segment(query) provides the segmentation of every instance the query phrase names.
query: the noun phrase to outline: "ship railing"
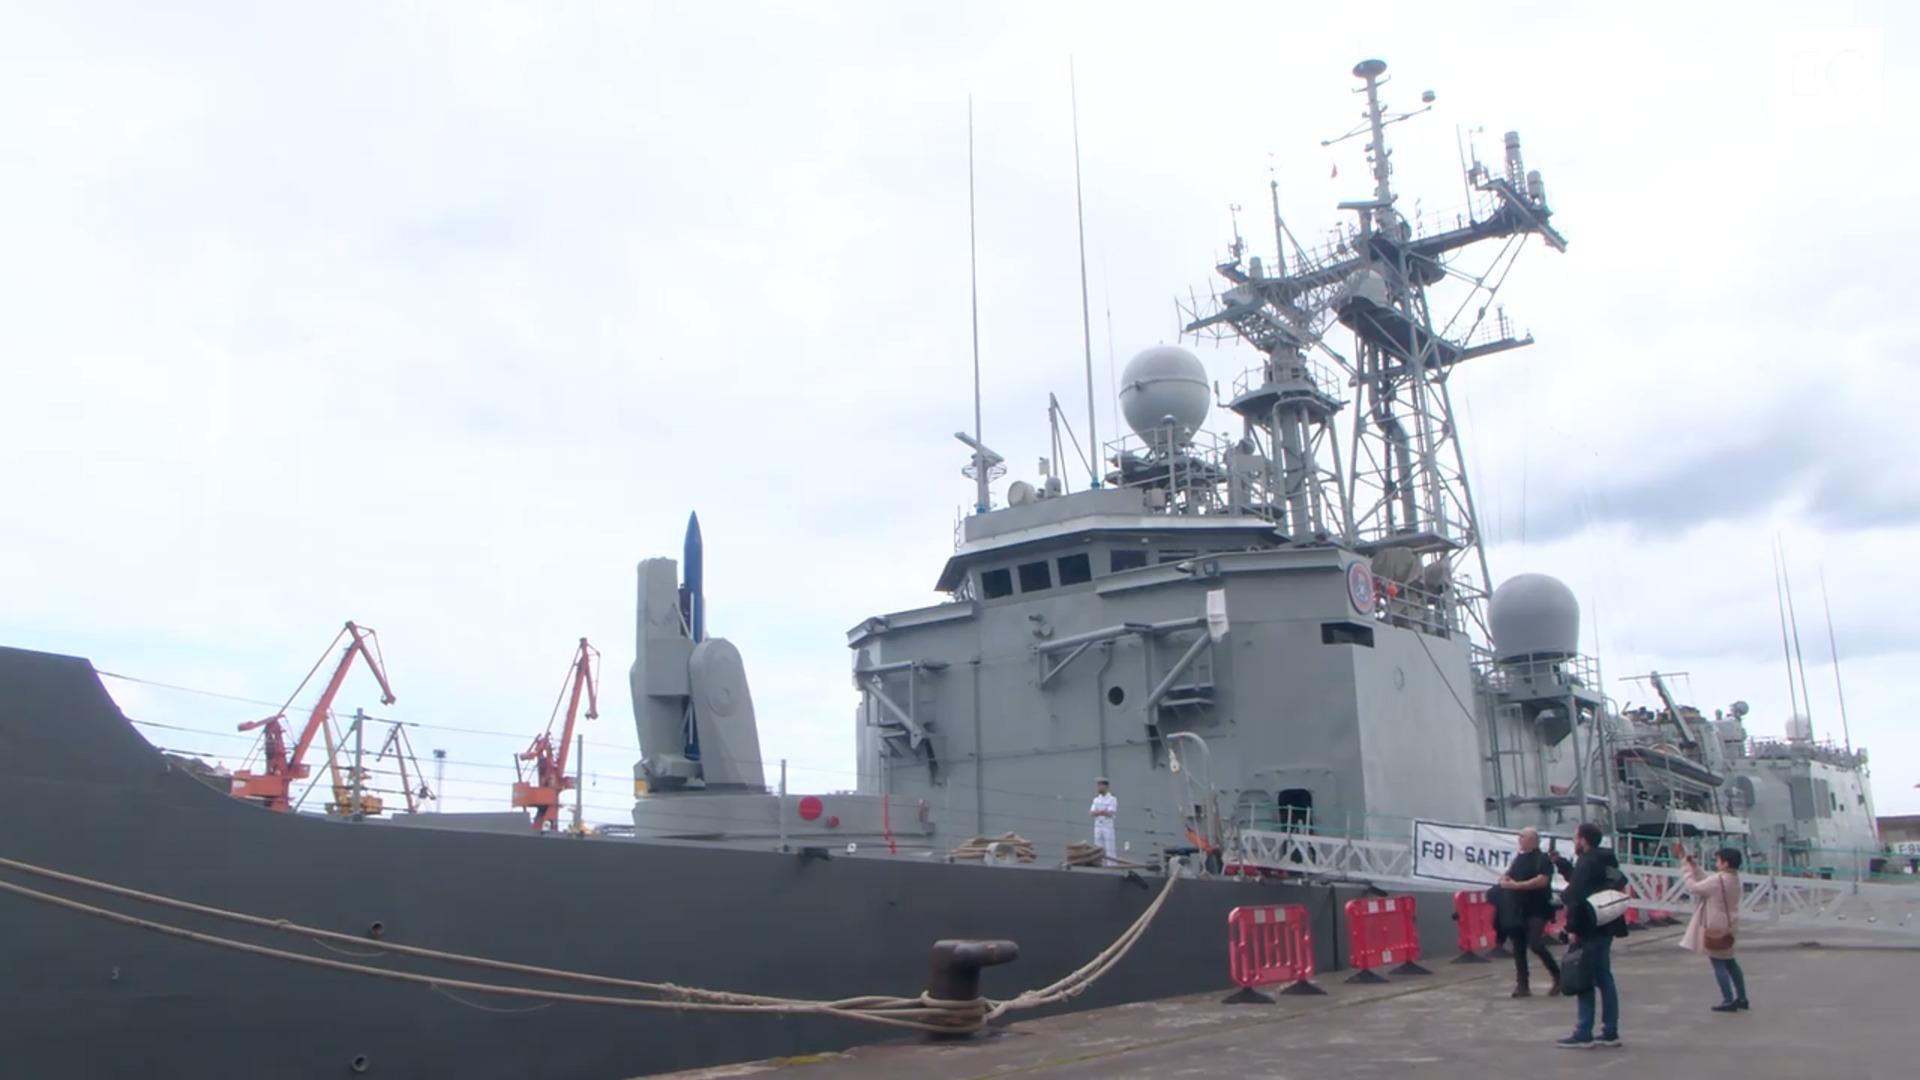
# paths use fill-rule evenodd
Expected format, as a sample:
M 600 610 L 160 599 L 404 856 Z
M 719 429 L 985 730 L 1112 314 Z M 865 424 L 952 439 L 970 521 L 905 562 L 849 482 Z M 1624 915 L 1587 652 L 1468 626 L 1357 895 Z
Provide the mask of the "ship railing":
M 1847 748 L 1829 741 L 1796 741 L 1767 738 L 1749 738 L 1746 747 L 1747 757 L 1762 759 L 1811 759 L 1838 766 L 1856 768 L 1866 764 L 1867 756 L 1864 750 Z
M 1541 687 L 1556 686 L 1599 693 L 1602 687 L 1597 658 L 1584 654 L 1553 658 L 1534 658 L 1498 661 L 1490 653 L 1476 652 L 1475 665 L 1487 688 L 1496 693 L 1509 693 L 1520 690 L 1537 692 Z
M 1529 339 L 1529 335 L 1526 330 L 1514 323 L 1503 307 L 1497 306 L 1490 317 L 1480 319 L 1467 336 L 1456 342 L 1462 349 L 1471 351 L 1503 343 Z
M 1171 426 L 1165 433 L 1133 434 L 1105 443 L 1103 468 L 1112 467 L 1106 476 L 1113 485 L 1145 491 L 1148 511 L 1180 515 L 1229 513 L 1230 455 L 1237 441 L 1219 433 L 1207 431 L 1194 432 L 1183 443 L 1171 437 L 1175 434 Z M 1175 444 L 1170 454 L 1166 449 L 1170 443 Z
M 1337 401 L 1347 386 L 1347 378 L 1316 355 L 1309 354 L 1286 359 L 1283 363 L 1298 370 L 1312 389 Z M 1244 369 L 1231 383 L 1231 400 L 1235 400 L 1250 392 L 1287 377 L 1289 372 L 1276 372 L 1272 361 Z
M 1462 628 L 1459 607 L 1442 594 L 1413 584 L 1378 578 L 1376 582 L 1374 615 L 1377 620 L 1396 626 L 1416 628 L 1438 636 L 1445 636 Z

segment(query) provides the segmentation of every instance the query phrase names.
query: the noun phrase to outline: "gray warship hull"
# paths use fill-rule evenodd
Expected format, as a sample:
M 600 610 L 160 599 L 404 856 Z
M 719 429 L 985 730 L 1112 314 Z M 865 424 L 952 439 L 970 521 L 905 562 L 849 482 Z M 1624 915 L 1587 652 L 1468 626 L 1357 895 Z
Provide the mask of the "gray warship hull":
M 1108 871 L 989 867 L 883 856 L 825 858 L 691 844 L 402 828 L 273 813 L 221 794 L 170 763 L 132 729 L 85 660 L 0 647 L 0 856 L 178 899 L 356 934 L 380 924 L 383 940 L 577 971 L 804 998 L 921 992 L 931 943 L 945 937 L 1010 938 L 1022 946 L 1018 962 L 987 972 L 986 993 L 998 997 L 1050 982 L 1081 965 L 1132 924 L 1160 886 Z M 0 895 L 0 1038 L 8 1075 L 114 1077 L 173 1075 L 305 1077 L 373 1076 L 600 1080 L 897 1038 L 898 1031 L 839 1019 L 725 1015 L 527 1001 L 402 984 L 174 938 L 9 893 Z M 1135 950 L 1071 1008 L 1227 988 L 1226 913 L 1240 903 L 1300 903 L 1312 910 L 1320 965 L 1339 964 L 1338 908 L 1357 888 L 1199 879 L 1182 882 Z M 1 880 L 193 930 L 320 957 L 492 982 L 490 973 L 381 954 L 379 940 L 353 950 L 155 907 L 3 869 Z M 1442 896 L 1422 904 L 1422 933 L 1430 956 L 1445 956 L 1453 935 Z M 574 991 L 593 988 L 513 977 L 513 983 Z

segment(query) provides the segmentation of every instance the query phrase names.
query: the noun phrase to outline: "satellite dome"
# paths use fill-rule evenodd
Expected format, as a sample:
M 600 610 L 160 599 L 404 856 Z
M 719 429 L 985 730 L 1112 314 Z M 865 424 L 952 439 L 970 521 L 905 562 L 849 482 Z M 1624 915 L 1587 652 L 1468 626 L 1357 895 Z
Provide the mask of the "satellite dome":
M 1810 717 L 1800 714 L 1792 714 L 1786 722 L 1786 737 L 1790 742 L 1803 743 L 1812 741 L 1813 733 Z
M 1542 574 L 1522 574 L 1507 580 L 1494 590 L 1488 608 L 1489 625 L 1497 660 L 1565 658 L 1578 652 L 1579 605 L 1572 591 L 1558 579 Z
M 1185 444 L 1206 419 L 1211 403 L 1211 391 L 1202 362 L 1188 350 L 1174 346 L 1156 346 L 1136 354 L 1123 369 L 1119 399 L 1125 419 L 1133 432 L 1154 447 L 1164 449 L 1170 426 L 1175 444 Z
M 1340 301 L 1341 307 L 1353 301 L 1363 301 L 1377 307 L 1391 307 L 1391 299 L 1386 279 L 1378 270 L 1367 268 L 1353 272 L 1345 281 Z

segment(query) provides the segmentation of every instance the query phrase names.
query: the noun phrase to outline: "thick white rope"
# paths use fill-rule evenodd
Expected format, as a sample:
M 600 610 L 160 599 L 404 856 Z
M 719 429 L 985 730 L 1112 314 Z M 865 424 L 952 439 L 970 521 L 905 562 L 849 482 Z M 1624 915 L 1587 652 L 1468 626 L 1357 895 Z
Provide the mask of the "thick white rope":
M 1159 895 L 1122 935 L 1084 966 L 1045 988 L 1026 991 L 1004 1002 L 935 1000 L 925 994 L 908 999 L 881 995 L 821 1001 L 719 991 L 543 967 L 395 943 L 212 907 L 1 857 L 0 867 L 181 911 L 307 937 L 342 952 L 328 942 L 377 947 L 385 952 L 456 964 L 666 995 L 667 1000 L 558 991 L 430 976 L 292 952 L 158 922 L 0 880 L 1 891 L 98 918 L 181 939 L 275 959 L 427 986 L 441 992 L 456 990 L 556 1002 L 684 1011 L 828 1015 L 936 1033 L 961 1033 L 977 1030 L 1008 1011 L 1055 1003 L 1076 997 L 1119 962 L 1150 925 L 1178 881 L 1177 866 Z

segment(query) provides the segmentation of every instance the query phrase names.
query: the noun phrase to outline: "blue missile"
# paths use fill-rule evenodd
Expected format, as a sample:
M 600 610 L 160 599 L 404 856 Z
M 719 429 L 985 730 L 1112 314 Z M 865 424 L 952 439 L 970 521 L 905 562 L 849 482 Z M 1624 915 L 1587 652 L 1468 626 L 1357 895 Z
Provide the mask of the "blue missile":
M 683 546 L 683 575 L 679 596 L 683 618 L 693 641 L 704 641 L 704 630 L 703 542 L 696 513 L 690 513 Z M 686 710 L 684 735 L 685 755 L 689 761 L 700 761 L 699 727 L 692 702 L 689 698 Z
M 696 512 L 689 517 L 685 536 L 683 554 L 683 585 L 691 609 L 686 615 L 692 638 L 696 643 L 705 639 L 705 614 L 703 572 L 703 541 Z

